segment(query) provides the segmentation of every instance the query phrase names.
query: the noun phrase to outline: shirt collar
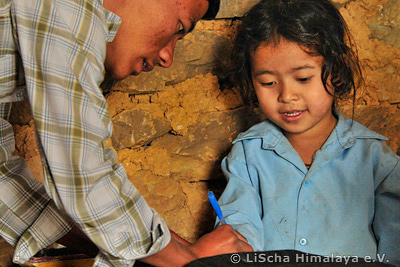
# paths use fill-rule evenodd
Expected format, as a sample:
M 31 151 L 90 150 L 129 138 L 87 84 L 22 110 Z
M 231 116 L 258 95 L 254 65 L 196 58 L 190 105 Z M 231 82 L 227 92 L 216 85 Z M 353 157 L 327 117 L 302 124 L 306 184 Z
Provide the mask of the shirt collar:
M 344 118 L 339 111 L 334 111 L 338 119 L 338 122 L 330 136 L 323 146 L 325 146 L 333 142 L 339 142 L 342 148 L 346 149 L 354 145 L 357 139 L 367 139 L 365 138 L 384 140 L 389 140 L 384 136 L 370 130 L 356 121 Z M 274 149 L 283 138 L 285 138 L 280 128 L 270 121 L 266 120 L 255 125 L 248 130 L 239 134 L 233 142 L 234 143 L 245 140 L 260 138 L 263 140 L 262 145 L 262 149 Z
M 112 12 L 104 8 L 103 9 L 107 25 L 107 29 L 108 31 L 106 35 L 107 40 L 108 42 L 112 42 L 116 35 L 118 29 L 119 29 L 121 22 L 121 18 Z M 102 7 L 103 5 L 103 0 L 99 0 L 99 1 L 101 4 Z
M 368 139 L 389 140 L 385 136 L 381 135 L 370 130 L 368 128 L 353 120 L 344 118 L 340 112 L 336 111 L 336 114 L 338 118 L 338 122 L 336 128 L 335 126 L 334 132 L 336 132 L 337 140 L 344 149 L 348 148 L 354 145 L 357 139 Z M 331 137 L 326 141 L 328 142 Z
M 284 136 L 280 128 L 270 121 L 266 120 L 253 126 L 245 132 L 240 133 L 237 137 L 233 142 L 234 143 L 245 140 L 261 138 L 263 141 L 262 147 L 265 149 L 273 149 L 280 141 Z

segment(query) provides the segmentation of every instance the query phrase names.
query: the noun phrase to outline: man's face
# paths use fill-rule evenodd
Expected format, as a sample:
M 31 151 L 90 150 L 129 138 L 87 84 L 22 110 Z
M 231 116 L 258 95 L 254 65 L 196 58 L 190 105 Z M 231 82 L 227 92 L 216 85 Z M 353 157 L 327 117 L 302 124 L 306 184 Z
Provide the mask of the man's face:
M 105 8 L 113 12 L 122 19 L 121 25 L 113 42 L 107 44 L 105 65 L 106 71 L 110 73 L 115 79 L 122 79 L 132 74 L 137 75 L 143 71 L 150 71 L 156 66 L 167 68 L 172 64 L 175 46 L 177 41 L 182 38 L 193 29 L 198 20 L 202 19 L 208 8 L 208 0 L 203 0 L 104 0 L 104 4 Z

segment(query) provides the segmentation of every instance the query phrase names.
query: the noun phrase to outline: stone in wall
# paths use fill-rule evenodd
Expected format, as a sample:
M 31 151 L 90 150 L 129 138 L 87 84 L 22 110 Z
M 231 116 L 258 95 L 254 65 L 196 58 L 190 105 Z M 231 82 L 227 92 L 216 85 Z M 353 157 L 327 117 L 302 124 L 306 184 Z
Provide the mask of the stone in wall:
M 12 260 L 14 249 L 11 245 L 8 244 L 5 240 L 0 237 L 0 267 L 8 267 L 12 266 Z
M 146 145 L 171 130 L 170 125 L 165 119 L 155 117 L 150 113 L 146 111 L 133 109 L 125 111 L 115 117 L 113 121 L 113 132 L 112 139 L 114 148 L 118 150 L 129 147 Z
M 36 143 L 35 131 L 34 130 L 33 120 L 30 120 L 27 125 L 14 125 L 15 138 L 16 146 L 16 154 L 22 157 L 26 160 L 28 167 L 32 173 L 39 181 L 43 182 L 43 170 L 41 164 L 41 160 L 40 155 L 38 149 L 36 145 L 31 145 Z
M 368 26 L 371 31 L 371 37 L 378 40 L 382 42 L 393 46 L 400 47 L 400 1 L 394 0 L 390 0 L 380 5 L 378 4 L 378 11 L 368 22 Z
M 216 19 L 226 18 L 224 19 L 230 18 L 241 17 L 246 12 L 254 5 L 260 1 L 258 0 L 221 0 L 220 5 L 220 11 L 217 15 Z
M 380 105 L 384 102 L 394 105 L 400 104 L 400 89 L 399 91 L 400 78 L 399 74 L 400 70 L 400 47 L 388 43 L 381 39 L 376 38 L 379 31 L 377 27 L 373 28 L 374 33 L 371 33 L 371 25 L 377 24 L 378 18 L 384 18 L 385 10 L 389 9 L 388 0 L 386 6 L 382 5 L 382 1 L 369 1 L 365 3 L 361 1 L 350 2 L 346 7 L 341 9 L 341 12 L 345 18 L 354 37 L 357 46 L 365 77 L 366 85 L 360 98 L 364 101 L 366 105 Z M 400 1 L 390 1 L 394 7 L 397 7 Z M 398 25 L 392 29 L 400 29 L 398 23 L 392 22 Z M 394 2 L 398 3 L 395 6 Z
M 373 130 L 386 136 L 391 139 L 388 143 L 394 151 L 400 155 L 400 138 L 399 131 L 400 119 L 399 121 L 400 111 L 399 107 L 400 99 L 400 48 L 395 42 L 391 41 L 400 38 L 396 33 L 399 28 L 399 17 L 394 15 L 399 7 L 400 1 L 396 0 L 382 1 L 374 0 L 372 1 L 350 1 L 340 9 L 348 25 L 357 46 L 365 81 L 365 85 L 358 91 L 354 117 L 355 119 Z M 351 101 L 343 104 L 341 109 L 347 117 L 352 117 L 352 106 Z M 381 38 L 384 36 L 391 36 L 390 40 L 386 38 Z M 390 33 L 387 32 L 390 27 Z

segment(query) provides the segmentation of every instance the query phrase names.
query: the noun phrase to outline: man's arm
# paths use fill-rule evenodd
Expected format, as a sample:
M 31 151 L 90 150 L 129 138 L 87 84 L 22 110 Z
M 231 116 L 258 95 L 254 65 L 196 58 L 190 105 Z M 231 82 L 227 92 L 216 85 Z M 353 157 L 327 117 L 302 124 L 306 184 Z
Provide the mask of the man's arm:
M 221 254 L 241 252 L 249 252 L 253 251 L 252 247 L 248 244 L 246 239 L 229 225 L 222 225 L 212 232 L 205 235 L 192 244 L 171 231 L 171 241 L 166 247 L 157 253 L 145 258 L 140 259 L 140 261 L 156 266 L 183 266 L 196 259 Z M 72 230 L 57 242 L 70 248 L 81 252 L 94 258 L 98 252 L 98 248 L 89 240 L 79 228 L 75 226 Z
M 130 265 L 136 258 L 150 255 L 166 246 L 170 240 L 169 231 L 165 223 L 157 213 L 148 206 L 144 199 L 128 179 L 123 166 L 116 162 L 116 153 L 104 147 L 104 141 L 111 137 L 112 125 L 106 101 L 98 86 L 103 78 L 105 50 L 106 43 L 115 32 L 115 26 L 111 30 L 109 22 L 116 24 L 117 18 L 102 8 L 99 1 L 88 1 L 76 3 L 48 1 L 14 1 L 15 21 L 19 26 L 15 34 L 19 39 L 21 57 L 26 78 L 26 87 L 38 137 L 38 148 L 43 156 L 46 193 L 51 196 L 52 204 L 65 214 L 99 249 L 100 253 L 96 259 L 101 266 Z M 34 25 L 46 25 L 46 27 L 34 27 Z M 61 238 L 63 232 L 54 241 Z
M 248 244 L 246 239 L 240 233 L 236 231 L 229 225 L 221 225 L 213 231 L 203 236 L 194 243 L 192 244 L 188 242 L 171 231 L 171 241 L 166 247 L 159 252 L 146 258 L 140 259 L 140 261 L 157 266 L 183 266 L 197 259 L 221 254 L 241 252 L 249 252 L 253 251 L 252 247 Z
M 72 222 L 68 216 L 58 210 L 55 205 L 46 193 L 43 185 L 34 178 L 25 161 L 20 157 L 15 155 L 15 145 L 13 128 L 11 124 L 7 121 L 11 107 L 10 103 L 0 103 L 0 208 L 0 213 L 1 217 L 0 228 L 0 235 L 11 245 L 15 248 L 14 262 L 23 263 L 40 250 L 50 245 L 70 230 L 72 226 Z

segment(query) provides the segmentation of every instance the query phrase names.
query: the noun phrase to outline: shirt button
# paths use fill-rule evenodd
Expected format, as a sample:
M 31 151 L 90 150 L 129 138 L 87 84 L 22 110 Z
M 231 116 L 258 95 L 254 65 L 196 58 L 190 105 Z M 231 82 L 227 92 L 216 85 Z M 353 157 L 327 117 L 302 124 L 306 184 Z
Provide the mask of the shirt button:
M 302 246 L 308 245 L 307 244 L 307 239 L 306 238 L 302 238 L 299 240 L 299 244 Z
M 306 186 L 310 185 L 312 183 L 310 182 L 312 181 L 308 180 L 303 184 Z

